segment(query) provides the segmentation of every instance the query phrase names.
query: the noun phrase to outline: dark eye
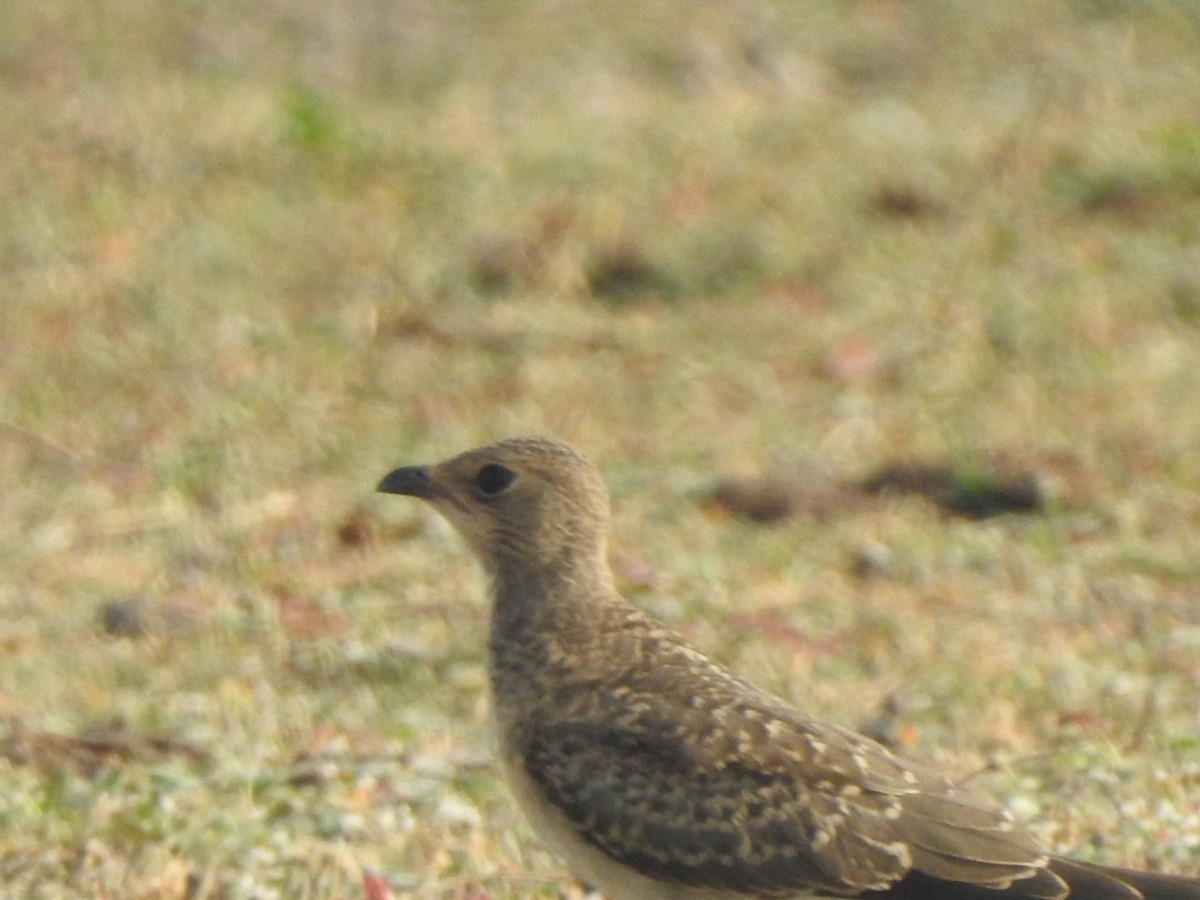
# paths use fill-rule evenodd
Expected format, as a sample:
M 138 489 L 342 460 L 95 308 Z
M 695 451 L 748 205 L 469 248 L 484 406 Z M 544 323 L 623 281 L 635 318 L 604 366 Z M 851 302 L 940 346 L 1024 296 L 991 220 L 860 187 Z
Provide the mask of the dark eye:
M 498 495 L 511 486 L 516 479 L 516 473 L 500 464 L 488 464 L 483 466 L 475 476 L 475 486 L 482 495 L 490 497 Z

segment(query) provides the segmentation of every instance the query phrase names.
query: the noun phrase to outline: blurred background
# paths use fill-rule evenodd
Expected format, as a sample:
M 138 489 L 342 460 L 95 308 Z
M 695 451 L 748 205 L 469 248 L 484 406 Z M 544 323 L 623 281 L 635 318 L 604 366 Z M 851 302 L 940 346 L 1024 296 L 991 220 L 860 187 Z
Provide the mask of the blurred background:
M 726 663 L 809 709 L 987 783 L 1055 847 L 1093 860 L 1197 871 L 1200 843 L 1200 5 L 1191 0 L 686 2 L 493 2 L 52 0 L 9 7 L 0 38 L 0 802 L 0 897 L 359 898 L 363 865 L 382 872 L 400 897 L 575 897 L 579 889 L 527 831 L 491 767 L 486 724 L 484 586 L 464 548 L 425 508 L 371 492 L 391 466 L 439 459 L 506 434 L 551 434 L 579 446 L 599 464 L 615 493 L 614 566 L 624 592 Z

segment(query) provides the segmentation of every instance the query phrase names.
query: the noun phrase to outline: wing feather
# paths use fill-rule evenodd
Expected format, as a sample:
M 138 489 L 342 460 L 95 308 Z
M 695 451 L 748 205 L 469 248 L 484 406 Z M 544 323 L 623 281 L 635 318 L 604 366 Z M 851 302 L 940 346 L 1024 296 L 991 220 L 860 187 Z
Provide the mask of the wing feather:
M 1030 876 L 1047 861 L 1033 840 L 993 807 L 928 772 L 917 773 L 879 746 L 842 746 L 838 734 L 791 723 L 783 744 L 808 747 L 802 761 L 795 757 L 763 764 L 752 747 L 714 757 L 675 725 L 645 716 L 619 724 L 602 717 L 580 721 L 557 720 L 531 732 L 523 753 L 526 771 L 545 797 L 573 823 L 578 834 L 615 859 L 651 877 L 681 884 L 753 891 L 765 896 L 807 889 L 843 893 L 885 889 L 915 868 L 939 878 L 996 886 Z M 879 788 L 863 787 L 856 779 L 854 757 L 870 765 Z M 774 722 L 769 730 L 779 739 L 786 723 Z
M 529 710 L 511 748 L 542 796 L 570 821 L 579 836 L 609 856 L 653 879 L 770 897 L 808 890 L 848 895 L 888 889 L 913 873 L 995 889 L 1016 881 L 1037 882 L 1049 859 L 1027 832 L 1014 826 L 998 806 L 929 769 L 913 765 L 861 735 L 812 720 L 703 657 L 668 631 L 640 632 L 627 650 L 631 668 L 586 685 L 563 686 L 541 716 Z

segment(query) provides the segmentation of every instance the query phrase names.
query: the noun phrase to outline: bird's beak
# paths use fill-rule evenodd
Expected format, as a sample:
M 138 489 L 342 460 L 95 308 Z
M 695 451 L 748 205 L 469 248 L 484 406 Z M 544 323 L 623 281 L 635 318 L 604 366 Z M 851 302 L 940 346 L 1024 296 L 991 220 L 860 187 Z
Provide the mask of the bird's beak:
M 387 493 L 411 496 L 428 500 L 438 495 L 437 485 L 430 477 L 428 468 L 423 466 L 407 466 L 395 469 L 383 478 L 377 486 L 376 491 Z

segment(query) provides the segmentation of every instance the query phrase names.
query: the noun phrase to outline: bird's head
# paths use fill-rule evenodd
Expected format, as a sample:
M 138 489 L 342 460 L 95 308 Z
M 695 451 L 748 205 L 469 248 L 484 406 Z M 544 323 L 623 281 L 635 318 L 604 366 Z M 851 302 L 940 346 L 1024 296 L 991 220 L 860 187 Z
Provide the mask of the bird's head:
M 598 471 L 585 457 L 564 443 L 540 438 L 511 438 L 474 449 L 435 465 L 398 467 L 378 484 L 378 491 L 417 497 L 428 502 L 457 529 L 493 576 L 503 576 L 516 567 L 529 576 L 557 572 L 569 576 L 582 569 L 594 569 L 603 561 L 609 524 L 609 495 Z

